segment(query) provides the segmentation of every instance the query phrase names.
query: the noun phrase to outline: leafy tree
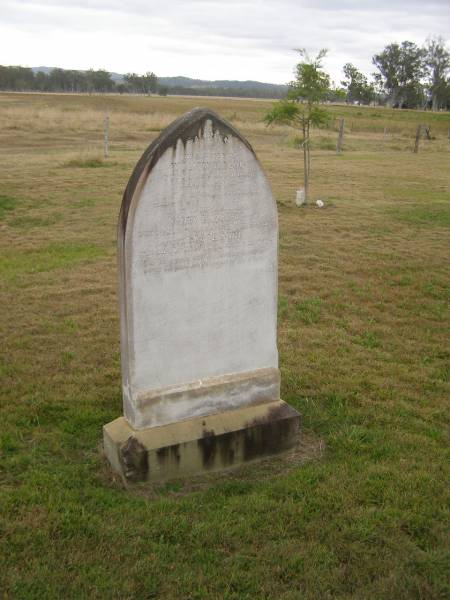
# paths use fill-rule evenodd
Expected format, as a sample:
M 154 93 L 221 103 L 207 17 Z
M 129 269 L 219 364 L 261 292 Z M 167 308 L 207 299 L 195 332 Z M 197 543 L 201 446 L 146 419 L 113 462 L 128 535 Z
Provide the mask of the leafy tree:
M 327 94 L 327 100 L 330 102 L 341 102 L 341 103 L 346 101 L 347 95 L 346 90 L 341 87 L 338 87 L 333 84 L 331 88 L 329 90 Z
M 328 50 L 322 49 L 315 58 L 311 58 L 303 48 L 298 50 L 302 60 L 296 66 L 295 71 L 296 79 L 290 83 L 287 99 L 279 101 L 266 115 L 264 120 L 268 126 L 275 123 L 288 125 L 301 132 L 301 147 L 303 148 L 305 204 L 307 204 L 309 196 L 310 149 L 310 133 L 311 127 L 319 127 L 324 125 L 329 121 L 330 115 L 328 111 L 321 107 L 320 103 L 326 100 L 330 89 L 330 78 L 322 69 L 322 61 Z
M 18 66 L 0 66 L 0 89 L 7 90 L 11 90 L 26 91 L 34 89 L 34 74 L 31 69 Z
M 381 88 L 387 95 L 387 105 L 395 107 L 415 107 L 421 104 L 424 96 L 421 81 L 424 71 L 424 50 L 412 42 L 404 40 L 401 44 L 393 43 L 385 47 L 381 53 L 374 55 L 372 62 L 377 68 L 379 72 L 374 74 L 375 79 Z
M 61 91 L 65 92 L 67 91 L 71 91 L 70 86 L 70 81 L 67 72 L 63 69 L 58 68 L 54 68 L 49 74 L 48 79 L 48 89 L 51 91 Z
M 425 63 L 428 68 L 428 87 L 431 97 L 432 110 L 438 110 L 442 107 L 446 106 L 449 94 L 450 82 L 448 76 L 450 69 L 450 52 L 447 50 L 444 39 L 440 37 L 427 40 L 427 44 L 425 50 Z
M 40 71 L 39 72 L 35 73 L 34 82 L 34 89 L 40 91 L 47 91 L 48 87 L 48 75 Z
M 106 92 L 110 92 L 114 89 L 115 85 L 113 81 L 109 72 L 105 70 L 94 70 L 90 69 L 86 74 L 88 87 L 89 91 L 99 92 L 102 93 Z
M 139 93 L 140 89 L 140 80 L 139 82 L 140 77 L 138 74 L 134 73 L 126 73 L 123 78 L 129 90 L 133 93 Z
M 153 72 L 147 72 L 145 75 L 141 76 L 135 73 L 129 73 L 124 76 L 124 80 L 134 93 L 150 94 L 152 92 L 156 92 L 158 85 L 158 80 L 156 76 Z
M 156 75 L 152 72 L 148 72 L 141 77 L 143 93 L 147 94 L 154 93 L 157 91 L 158 84 L 158 80 Z
M 365 75 L 358 70 L 355 66 L 350 63 L 346 63 L 343 68 L 344 75 L 345 79 L 341 83 L 346 90 L 346 99 L 347 103 L 352 103 L 357 102 L 361 104 L 369 104 L 375 98 L 375 91 L 373 85 L 369 84 Z

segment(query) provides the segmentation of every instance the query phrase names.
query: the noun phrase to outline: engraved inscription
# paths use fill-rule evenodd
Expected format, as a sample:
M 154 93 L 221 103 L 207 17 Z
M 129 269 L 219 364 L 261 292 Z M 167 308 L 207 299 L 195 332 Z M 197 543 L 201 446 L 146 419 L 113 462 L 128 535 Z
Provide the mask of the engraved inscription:
M 130 201 L 123 247 L 122 343 L 125 405 L 134 426 L 138 428 L 159 425 L 189 417 L 192 404 L 186 399 L 174 405 L 162 401 L 157 411 L 141 409 L 136 400 L 149 391 L 229 374 L 250 372 L 263 368 L 277 368 L 278 358 L 276 345 L 277 271 L 277 223 L 276 206 L 264 173 L 249 145 L 226 125 L 215 127 L 218 117 L 202 118 L 198 126 L 180 127 L 181 135 L 177 136 L 175 127 L 170 130 L 170 144 L 160 141 L 157 155 L 148 154 L 150 168 L 139 170 L 142 176 Z M 222 400 L 228 408 L 253 402 L 251 395 L 244 389 Z M 210 397 L 201 408 L 205 415 L 217 411 L 219 405 Z
M 234 157 L 229 158 L 223 150 L 224 145 L 220 142 L 219 149 L 209 153 L 208 158 L 195 158 L 192 151 L 187 150 L 181 157 L 172 155 L 161 167 L 157 175 L 159 184 L 157 190 L 158 196 L 151 205 L 151 213 L 143 213 L 135 233 L 139 241 L 136 259 L 143 273 L 169 272 L 225 264 L 232 264 L 237 260 L 244 262 L 265 253 L 267 239 L 274 230 L 273 215 L 262 210 L 257 212 L 249 201 L 261 172 L 256 163 Z

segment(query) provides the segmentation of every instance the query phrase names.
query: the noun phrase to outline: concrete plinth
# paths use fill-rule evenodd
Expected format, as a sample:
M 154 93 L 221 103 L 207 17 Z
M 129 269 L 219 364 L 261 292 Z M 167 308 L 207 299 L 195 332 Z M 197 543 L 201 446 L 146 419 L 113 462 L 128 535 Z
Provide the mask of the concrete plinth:
M 142 482 L 157 482 L 235 467 L 254 460 L 284 452 L 294 447 L 297 440 L 300 416 L 298 412 L 283 401 L 280 400 L 223 412 L 218 414 L 195 418 L 158 427 L 136 430 L 131 427 L 125 418 L 121 417 L 104 426 L 104 451 L 114 471 L 118 473 L 126 484 Z

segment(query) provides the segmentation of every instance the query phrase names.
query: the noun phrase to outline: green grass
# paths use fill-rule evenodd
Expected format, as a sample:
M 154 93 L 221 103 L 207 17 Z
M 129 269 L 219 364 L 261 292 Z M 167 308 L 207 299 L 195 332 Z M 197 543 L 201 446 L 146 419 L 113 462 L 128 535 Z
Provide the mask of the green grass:
M 55 224 L 59 219 L 59 215 L 53 215 L 52 217 L 44 218 L 25 215 L 8 220 L 8 225 L 15 228 L 22 229 L 28 229 L 36 227 L 49 227 Z
M 68 161 L 64 163 L 63 167 L 87 168 L 107 168 L 115 166 L 116 163 L 97 158 L 88 158 L 84 159 L 73 159 Z
M 37 250 L 30 250 L 20 251 L 20 249 L 5 251 L 0 258 L 0 277 L 10 281 L 15 281 L 22 279 L 26 276 L 58 269 L 67 269 L 81 262 L 90 261 L 104 254 L 105 250 L 91 243 L 53 243 Z
M 278 319 L 278 342 L 283 398 L 302 413 L 302 451 L 294 457 L 272 460 L 234 472 L 126 491 L 111 474 L 101 455 L 102 426 L 122 414 L 117 288 L 116 231 L 121 195 L 134 165 L 153 136 L 147 133 L 201 102 L 197 99 L 17 94 L 0 94 L 0 230 L 0 340 L 0 598 L 10 600 L 51 599 L 273 600 L 442 600 L 449 596 L 448 487 L 449 364 L 448 333 L 450 289 L 448 215 L 449 114 L 333 106 L 333 116 L 346 118 L 345 154 L 331 153 L 335 130 L 313 131 L 311 199 L 323 198 L 331 210 L 296 209 L 293 199 L 303 177 L 300 150 L 286 143 L 288 130 L 264 128 L 260 119 L 271 103 L 215 99 L 200 100 L 230 118 L 251 142 L 266 171 L 278 203 L 280 230 Z M 105 101 L 111 114 L 111 155 L 114 168 L 102 169 L 85 163 L 102 152 Z M 419 156 L 411 152 L 416 124 L 428 121 L 437 140 L 422 143 Z M 390 139 L 383 140 L 383 127 L 389 127 Z
M 301 301 L 295 303 L 295 311 L 296 317 L 300 319 L 303 323 L 307 324 L 311 324 L 319 322 L 321 311 L 321 307 L 322 303 L 320 299 L 308 299 Z
M 0 195 L 0 219 L 3 219 L 7 214 L 15 209 L 17 205 L 17 200 L 14 198 L 8 196 L 2 195 Z
M 428 205 L 424 204 L 400 206 L 394 209 L 391 209 L 391 213 L 400 220 L 414 226 L 429 226 L 450 227 L 450 204 L 435 203 Z

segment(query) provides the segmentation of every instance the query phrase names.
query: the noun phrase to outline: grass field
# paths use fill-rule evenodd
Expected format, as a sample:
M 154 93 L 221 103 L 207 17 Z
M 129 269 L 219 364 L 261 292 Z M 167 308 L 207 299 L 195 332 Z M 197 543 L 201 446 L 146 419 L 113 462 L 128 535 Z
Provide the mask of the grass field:
M 448 484 L 450 180 L 450 115 L 358 107 L 332 107 L 333 116 L 347 118 L 343 155 L 335 155 L 336 126 L 313 133 L 311 197 L 325 200 L 326 209 L 297 209 L 292 202 L 302 180 L 301 155 L 288 128 L 265 128 L 261 120 L 271 102 L 224 99 L 160 98 L 3 94 L 0 98 L 1 391 L 0 410 L 0 599 L 132 599 L 429 600 L 449 598 Z M 280 225 L 279 302 L 279 345 L 283 398 L 303 413 L 304 448 L 301 457 L 268 462 L 234 473 L 188 482 L 174 482 L 148 492 L 126 492 L 110 475 L 101 455 L 101 426 L 122 414 L 116 276 L 116 225 L 122 193 L 132 169 L 145 147 L 173 118 L 198 104 L 208 105 L 233 122 L 251 141 L 266 171 L 278 202 Z M 417 123 L 429 123 L 433 140 L 422 140 L 419 154 L 412 153 Z M 102 159 L 103 115 L 107 108 L 111 120 L 109 160 Z

